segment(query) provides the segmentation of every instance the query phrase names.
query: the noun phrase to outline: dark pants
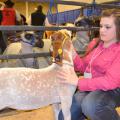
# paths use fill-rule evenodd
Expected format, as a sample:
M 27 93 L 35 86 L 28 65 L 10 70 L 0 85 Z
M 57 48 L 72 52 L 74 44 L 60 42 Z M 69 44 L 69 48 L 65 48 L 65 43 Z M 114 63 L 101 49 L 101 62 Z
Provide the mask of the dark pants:
M 0 53 L 3 53 L 7 46 L 5 39 L 4 41 L 4 37 L 1 30 L 0 33 L 0 46 L 1 52 Z
M 105 91 L 101 91 L 85 92 L 78 92 L 73 96 L 73 100 L 71 108 L 71 114 L 72 120 L 84 120 L 85 116 L 86 116 L 92 120 L 120 120 L 119 116 L 116 111 L 115 108 L 118 106 L 120 106 L 120 89 L 114 89 L 116 90 Z M 59 115 L 59 120 L 64 120 L 63 117 L 62 110 Z

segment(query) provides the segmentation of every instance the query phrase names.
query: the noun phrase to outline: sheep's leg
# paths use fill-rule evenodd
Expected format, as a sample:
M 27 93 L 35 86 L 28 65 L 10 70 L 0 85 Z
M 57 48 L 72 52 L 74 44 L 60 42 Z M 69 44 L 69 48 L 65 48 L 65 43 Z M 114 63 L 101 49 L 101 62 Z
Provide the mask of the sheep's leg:
M 58 120 L 58 116 L 61 109 L 60 104 L 58 103 L 52 105 L 54 111 L 55 119 L 56 120 Z

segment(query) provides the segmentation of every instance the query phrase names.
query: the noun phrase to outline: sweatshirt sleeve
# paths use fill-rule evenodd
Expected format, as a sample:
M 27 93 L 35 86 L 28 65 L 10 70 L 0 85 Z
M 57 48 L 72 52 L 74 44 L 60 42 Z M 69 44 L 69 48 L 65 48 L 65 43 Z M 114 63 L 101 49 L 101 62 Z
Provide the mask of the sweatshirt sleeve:
M 107 73 L 103 76 L 89 79 L 84 79 L 84 77 L 82 81 L 81 78 L 78 82 L 78 86 L 79 90 L 84 91 L 88 91 L 103 90 L 105 91 L 115 89 L 119 87 L 120 87 L 120 58 L 120 53 L 118 53 L 119 55 L 117 55 L 117 58 L 113 61 L 111 66 L 110 66 L 106 72 Z
M 83 59 L 81 58 L 80 57 L 77 53 L 74 59 L 74 67 L 75 71 L 78 71 L 83 73 L 85 68 Z
M 90 55 L 94 53 L 92 52 L 95 50 L 91 51 L 98 42 L 98 40 L 100 39 L 96 38 L 92 40 L 89 44 L 87 48 L 87 50 L 85 54 L 87 53 L 87 55 L 83 56 L 85 57 L 80 58 L 80 57 L 77 53 L 76 56 L 74 58 L 74 67 L 75 71 L 78 71 L 82 73 L 85 71 L 86 66 L 85 61 L 89 61 Z M 90 54 L 88 54 L 88 53 L 89 53 Z

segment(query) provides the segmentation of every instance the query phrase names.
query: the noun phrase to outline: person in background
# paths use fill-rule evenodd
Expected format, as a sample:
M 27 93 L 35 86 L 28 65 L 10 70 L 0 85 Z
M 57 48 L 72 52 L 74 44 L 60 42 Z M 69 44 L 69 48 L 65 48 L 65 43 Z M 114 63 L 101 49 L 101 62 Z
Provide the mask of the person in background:
M 40 4 L 37 8 L 37 10 L 31 14 L 31 25 L 36 26 L 44 26 L 44 24 L 46 16 L 43 12 L 43 8 Z M 38 42 L 37 44 L 36 42 L 36 46 L 39 47 L 39 43 L 42 41 L 43 37 L 44 31 L 36 31 L 35 33 L 37 34 L 39 39 Z
M 90 118 L 90 120 L 120 120 L 120 118 L 115 108 L 120 106 L 120 71 L 119 73 L 120 67 L 120 17 L 117 10 L 114 9 L 104 10 L 101 16 L 100 25 L 100 31 L 99 29 L 100 35 L 100 40 L 98 46 L 94 49 L 86 56 L 84 58 L 80 58 L 73 48 L 74 68 L 85 75 L 81 78 L 78 78 L 77 75 L 73 75 L 68 71 L 64 71 L 58 72 L 58 76 L 61 80 L 60 83 L 63 84 L 67 84 L 78 85 L 78 90 L 73 97 L 73 99 L 71 109 L 71 114 L 72 120 L 85 120 L 85 116 L 86 117 Z M 59 120 L 63 120 L 63 116 L 61 111 L 59 115 Z
M 1 26 L 2 16 L 2 11 L 0 11 L 0 24 Z
M 26 21 L 26 17 L 22 14 L 20 14 L 21 18 L 21 24 L 24 25 L 28 25 Z
M 3 2 L 0 2 L 0 25 L 1 25 L 2 13 L 2 11 L 5 5 Z
M 0 13 L 1 19 L 0 18 L 1 24 L 2 25 L 15 25 L 21 21 L 21 17 L 18 11 L 13 8 L 14 4 L 15 3 L 10 0 L 7 0 L 4 2 L 5 6 L 1 11 Z
M 1 11 L 4 7 L 6 5 L 2 2 L 0 2 L 0 9 Z
M 18 11 L 13 8 L 14 6 L 14 2 L 10 1 L 12 0 L 7 0 L 3 3 L 5 4 L 4 8 L 0 11 L 0 24 L 4 26 L 8 25 L 8 26 L 12 25 L 16 25 L 20 23 L 21 19 L 21 17 Z M 8 44 L 8 40 L 7 42 L 8 37 L 16 33 L 15 31 L 2 31 L 2 38 L 0 40 L 2 45 L 3 43 L 3 45 L 0 46 L 0 49 L 1 47 L 3 52 L 4 51 Z M 3 46 L 4 46 L 4 48 L 2 47 Z
M 90 41 L 89 31 L 77 31 L 75 37 L 73 39 L 73 44 L 77 51 L 85 51 L 86 48 Z M 89 19 L 83 16 L 79 16 L 75 21 L 74 25 L 75 23 L 75 26 L 79 27 L 83 27 L 87 28 L 92 26 L 92 20 Z
M 45 19 L 46 17 L 44 13 L 43 12 L 43 8 L 40 4 L 37 8 L 37 10 L 31 14 L 31 25 L 38 26 L 43 26 L 44 24 Z

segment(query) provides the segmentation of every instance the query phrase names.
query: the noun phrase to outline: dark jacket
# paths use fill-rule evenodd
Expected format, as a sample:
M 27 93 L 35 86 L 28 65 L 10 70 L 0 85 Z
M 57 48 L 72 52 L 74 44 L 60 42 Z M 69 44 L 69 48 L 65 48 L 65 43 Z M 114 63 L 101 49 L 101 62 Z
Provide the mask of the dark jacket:
M 41 13 L 38 11 L 37 11 L 31 14 L 31 25 L 39 26 L 43 26 L 44 24 L 45 19 L 45 15 L 41 12 Z
M 1 26 L 2 18 L 2 11 L 0 9 L 0 24 Z

